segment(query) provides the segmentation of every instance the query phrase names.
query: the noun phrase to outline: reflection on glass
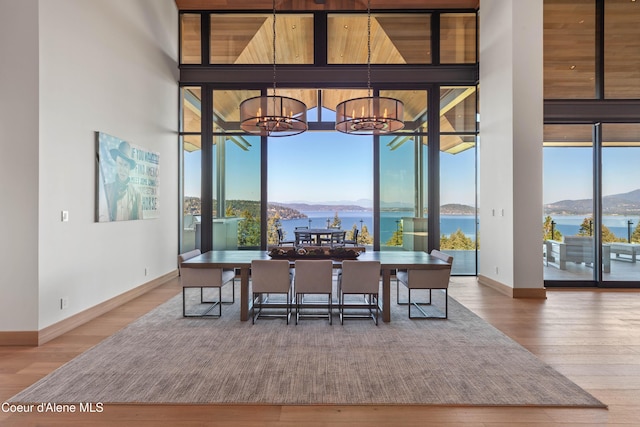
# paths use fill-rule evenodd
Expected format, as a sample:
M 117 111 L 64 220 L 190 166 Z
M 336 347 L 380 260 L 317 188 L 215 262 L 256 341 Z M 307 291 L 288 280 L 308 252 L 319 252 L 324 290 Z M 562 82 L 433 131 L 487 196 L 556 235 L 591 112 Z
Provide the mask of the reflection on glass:
M 380 136 L 380 250 L 397 249 L 402 249 L 405 244 L 410 245 L 412 250 L 426 250 L 426 232 L 419 237 L 411 233 L 411 240 L 405 241 L 403 232 L 404 228 L 403 218 L 412 223 L 409 227 L 413 227 L 414 223 L 413 219 L 422 217 L 421 212 L 416 212 L 418 196 L 421 192 L 418 187 L 420 183 L 417 179 L 418 168 L 420 164 L 418 157 L 421 150 L 412 136 Z
M 210 64 L 273 64 L 273 14 L 211 14 L 210 50 L 211 49 Z M 312 64 L 314 57 L 313 34 L 313 14 L 276 14 L 276 64 Z
M 180 132 L 201 132 L 202 115 L 201 114 L 201 88 L 198 86 L 190 86 L 180 88 L 181 104 L 181 113 Z
M 610 275 L 604 275 L 604 280 L 621 281 L 640 281 L 640 222 L 640 170 L 638 166 L 640 159 L 640 124 L 604 124 L 602 128 L 603 138 L 602 163 L 602 186 L 603 200 L 602 237 L 603 249 L 609 247 L 607 251 L 611 260 L 610 265 Z
M 370 63 L 375 64 L 426 64 L 431 63 L 431 56 L 430 45 L 431 41 L 430 14 L 422 13 L 405 14 L 371 13 L 371 54 Z M 327 25 L 327 59 L 329 64 L 366 64 L 368 55 L 367 42 L 368 27 L 366 14 L 329 14 Z
M 476 225 L 477 221 L 476 194 L 476 152 L 475 135 L 455 136 L 468 142 L 468 146 L 465 150 L 448 152 L 442 147 L 449 143 L 450 135 L 441 135 L 440 170 L 440 193 L 441 197 L 440 216 L 440 249 L 454 257 L 453 274 L 470 275 L 476 275 L 476 248 L 477 242 Z
M 213 135 L 213 142 L 215 146 L 213 165 L 214 173 L 213 177 L 214 199 L 213 248 L 221 250 L 233 250 L 241 248 L 259 248 L 261 239 L 260 226 L 260 184 L 261 180 L 260 143 L 260 137 L 245 135 L 241 137 L 233 135 Z
M 476 103 L 477 94 L 475 86 L 463 87 L 465 86 L 453 86 L 449 87 L 441 87 L 440 92 L 440 132 L 476 132 L 476 120 L 477 116 Z M 469 147 L 458 147 L 449 140 L 443 145 L 441 140 L 441 147 L 451 152 L 464 150 Z
M 543 190 L 544 216 L 542 220 L 544 275 L 545 280 L 593 280 L 594 274 L 593 266 L 595 258 L 593 231 L 593 144 L 583 138 L 592 133 L 590 125 L 545 125 L 545 137 L 543 179 Z
M 185 13 L 180 15 L 180 27 L 181 31 L 180 38 L 181 56 L 180 60 L 182 64 L 201 64 L 201 21 L 200 14 L 189 13 Z
M 440 49 L 440 62 L 443 64 L 452 64 L 475 63 L 477 58 L 476 51 L 477 42 L 476 37 L 476 13 L 449 13 L 440 15 L 440 34 L 441 38 Z
M 200 135 L 187 135 L 181 137 L 183 150 L 182 178 L 182 223 L 180 243 L 180 254 L 200 247 L 201 201 L 201 140 Z

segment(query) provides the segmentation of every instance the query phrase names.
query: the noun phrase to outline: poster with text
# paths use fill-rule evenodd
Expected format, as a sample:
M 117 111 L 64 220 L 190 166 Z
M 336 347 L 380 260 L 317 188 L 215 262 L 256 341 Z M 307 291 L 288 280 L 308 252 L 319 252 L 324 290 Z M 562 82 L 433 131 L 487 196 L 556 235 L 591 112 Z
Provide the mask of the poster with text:
M 97 132 L 97 193 L 96 214 L 98 222 L 136 220 L 158 218 L 159 214 L 159 154 L 145 149 L 105 133 Z

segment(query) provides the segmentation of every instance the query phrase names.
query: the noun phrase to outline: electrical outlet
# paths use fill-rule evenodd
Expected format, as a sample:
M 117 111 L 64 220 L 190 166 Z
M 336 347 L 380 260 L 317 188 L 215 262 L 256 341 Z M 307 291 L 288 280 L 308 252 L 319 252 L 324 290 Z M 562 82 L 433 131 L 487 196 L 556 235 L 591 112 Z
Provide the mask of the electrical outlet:
M 146 266 L 144 270 L 144 275 L 147 276 L 148 274 L 148 269 Z
M 65 210 L 63 211 L 61 211 L 61 221 L 64 222 L 68 222 L 69 220 L 69 212 Z
M 60 300 L 60 309 L 63 310 L 68 308 L 69 304 L 69 298 L 67 297 L 62 297 Z

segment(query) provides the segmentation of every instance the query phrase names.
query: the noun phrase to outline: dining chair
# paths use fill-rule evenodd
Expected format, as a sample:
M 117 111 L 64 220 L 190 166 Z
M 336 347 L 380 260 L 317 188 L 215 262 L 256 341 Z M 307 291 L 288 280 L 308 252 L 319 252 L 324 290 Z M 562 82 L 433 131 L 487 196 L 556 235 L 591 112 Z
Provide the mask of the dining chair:
M 343 246 L 346 234 L 346 231 L 340 230 L 336 231 L 332 231 L 327 237 L 322 237 L 320 240 L 321 245 L 323 244 L 327 244 L 330 246 Z
M 222 287 L 228 283 L 232 283 L 232 288 L 234 288 L 235 271 L 218 268 L 193 268 L 181 268 L 180 279 L 182 287 L 183 311 L 183 317 L 221 317 L 222 313 L 222 309 L 221 304 L 233 304 L 235 300 L 235 291 L 232 289 L 232 301 L 222 301 Z M 195 311 L 188 311 L 188 302 L 189 296 L 187 290 L 191 288 L 200 288 L 200 301 L 198 305 L 211 305 L 205 310 L 199 313 Z M 217 300 L 211 300 L 205 299 L 204 288 L 217 288 L 218 292 L 218 296 Z M 179 255 L 180 263 L 195 256 L 199 255 L 199 249 L 197 254 L 187 253 Z M 217 307 L 217 312 L 212 311 Z M 190 306 L 189 308 L 195 308 Z
M 397 304 L 408 306 L 408 317 L 411 319 L 415 318 L 422 319 L 448 319 L 448 289 L 451 271 L 451 265 L 453 261 L 453 257 L 438 250 L 431 250 L 430 255 L 446 262 L 449 264 L 446 268 L 425 270 L 412 269 L 406 270 L 397 270 L 396 275 L 397 288 L 402 284 L 408 289 L 408 296 L 406 302 L 401 302 L 399 298 L 399 290 L 397 290 Z M 429 315 L 423 308 L 423 306 L 433 306 L 432 290 L 444 290 L 444 316 Z M 416 300 L 412 300 L 411 294 L 412 290 L 429 290 L 429 299 L 425 302 L 420 302 Z M 423 316 L 411 316 L 411 306 L 416 307 Z
M 178 267 L 179 277 L 182 273 L 182 269 L 181 266 L 182 262 L 195 257 L 199 255 L 201 255 L 201 253 L 200 249 L 195 249 L 178 255 Z
M 346 231 L 342 230 L 341 231 L 337 231 L 332 233 L 331 238 L 331 246 L 333 247 L 337 247 L 344 246 L 345 242 L 346 235 Z
M 328 318 L 330 326 L 332 323 L 332 317 L 333 261 L 328 259 L 326 260 L 296 260 L 294 271 L 294 287 L 296 314 L 296 326 L 300 318 Z M 317 302 L 305 303 L 303 298 L 307 295 L 327 295 L 327 302 Z M 326 313 L 317 313 L 318 308 L 326 308 Z M 303 310 L 316 310 L 311 312 L 303 312 Z
M 372 318 L 377 326 L 378 324 L 379 310 L 379 297 L 381 263 L 377 261 L 343 260 L 342 267 L 338 275 L 338 289 L 340 305 L 340 316 L 341 324 L 344 324 L 344 318 Z M 363 302 L 345 304 L 345 295 L 362 295 Z M 345 307 L 350 310 L 345 312 Z
M 284 234 L 281 228 L 276 228 L 278 240 L 278 246 L 289 245 L 295 245 L 295 240 L 284 240 Z
M 181 264 L 187 260 L 195 257 L 201 255 L 201 249 L 195 249 L 178 255 L 178 266 L 179 276 L 183 275 L 182 274 L 182 268 Z M 233 280 L 233 284 L 231 288 L 232 296 L 231 301 L 222 301 L 223 304 L 235 304 L 235 283 L 236 275 L 239 272 L 234 269 L 222 269 L 228 275 L 229 271 L 234 274 Z
M 313 242 L 311 234 L 309 232 L 299 231 L 294 231 L 296 245 L 305 244 L 312 244 Z
M 346 245 L 350 245 L 357 246 L 358 244 L 358 237 L 359 231 L 356 227 L 353 231 L 353 234 L 352 239 L 344 239 L 343 242 Z
M 292 298 L 292 276 L 288 260 L 252 260 L 251 267 L 252 305 L 251 310 L 252 324 L 259 318 L 266 317 L 285 317 L 288 325 L 291 314 Z M 285 303 L 269 301 L 271 294 L 282 294 L 286 296 Z M 285 314 L 280 313 L 284 307 Z

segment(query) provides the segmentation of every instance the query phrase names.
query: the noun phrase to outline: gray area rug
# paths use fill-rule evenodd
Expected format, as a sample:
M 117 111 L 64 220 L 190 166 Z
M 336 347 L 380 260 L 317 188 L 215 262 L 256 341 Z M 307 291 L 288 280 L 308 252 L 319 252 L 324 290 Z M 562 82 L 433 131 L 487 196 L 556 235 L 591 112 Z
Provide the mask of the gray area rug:
M 449 297 L 449 320 L 408 320 L 405 306 L 399 306 L 392 302 L 392 323 L 375 325 L 371 320 L 350 320 L 341 325 L 336 315 L 332 326 L 324 319 L 304 319 L 298 325 L 285 323 L 284 319 L 260 319 L 255 323 L 239 321 L 238 303 L 223 306 L 223 317 L 218 319 L 183 319 L 182 314 L 182 299 L 180 294 L 139 319 L 12 398 L 11 402 L 38 403 L 42 402 L 165 403 L 328 404 L 375 404 L 560 406 L 605 407 L 602 403 L 499 331 Z

